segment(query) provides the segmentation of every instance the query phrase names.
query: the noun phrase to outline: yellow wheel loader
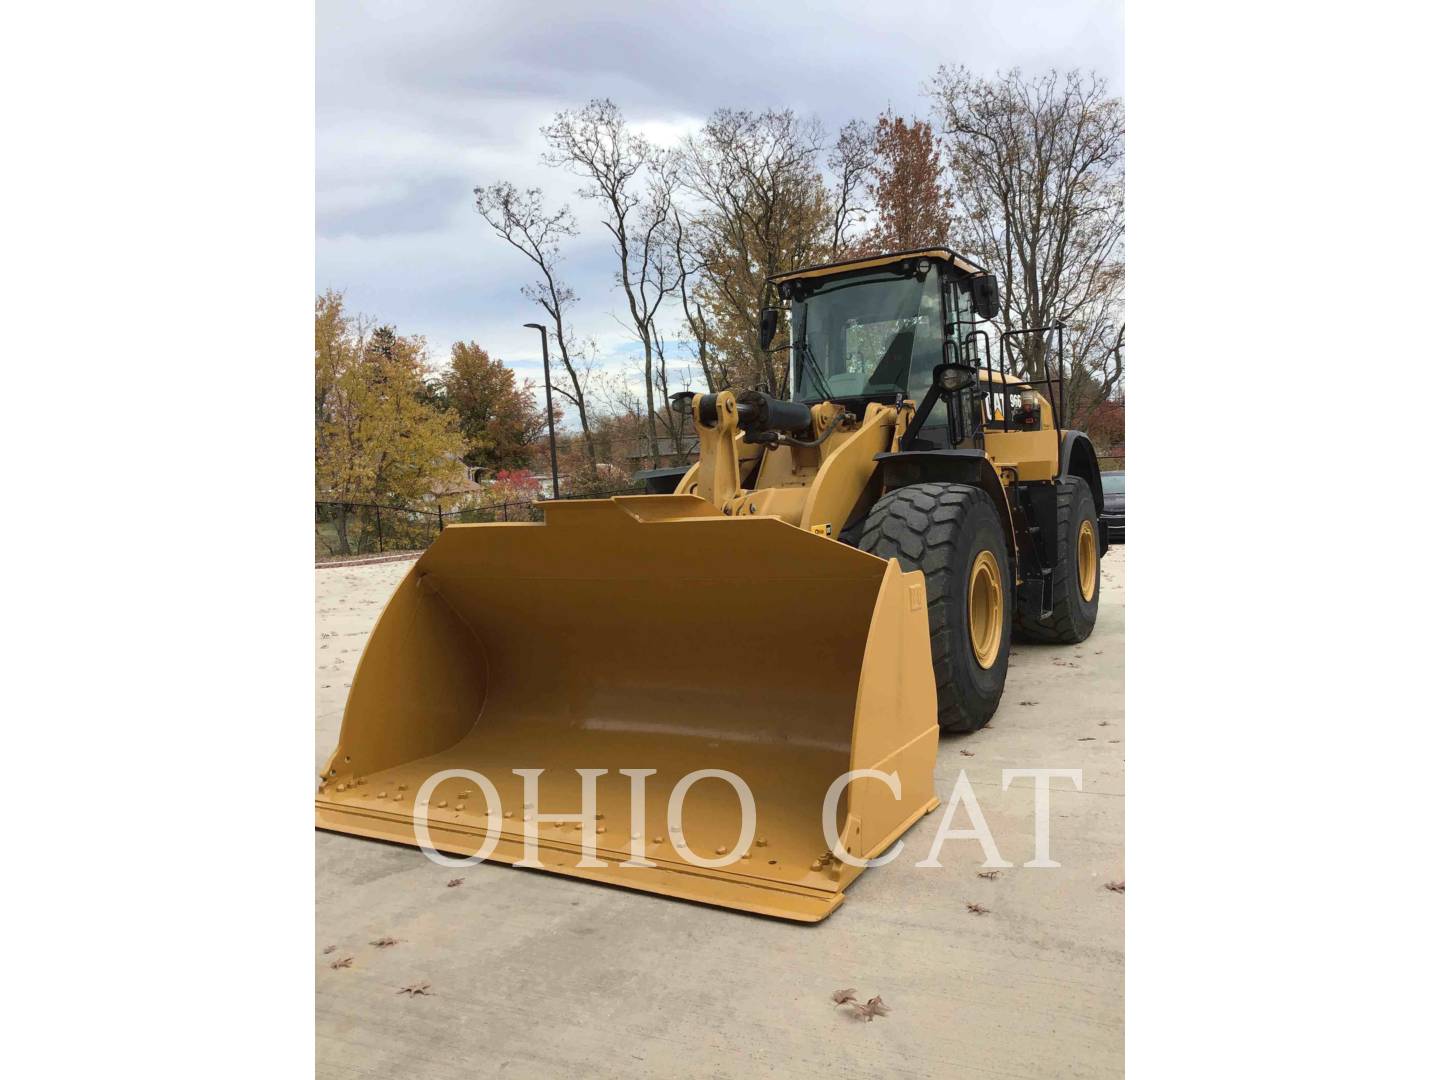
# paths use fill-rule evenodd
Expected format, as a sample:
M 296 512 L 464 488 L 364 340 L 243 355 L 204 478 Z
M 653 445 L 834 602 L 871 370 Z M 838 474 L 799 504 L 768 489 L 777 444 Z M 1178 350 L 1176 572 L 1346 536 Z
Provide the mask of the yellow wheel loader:
M 936 248 L 807 268 L 772 279 L 789 316 L 790 392 L 786 400 L 754 390 L 676 395 L 700 437 L 694 466 L 649 474 L 649 495 L 543 502 L 544 522 L 447 526 L 403 580 L 372 633 L 354 676 L 337 747 L 322 773 L 316 813 L 319 828 L 404 843 L 775 916 L 814 923 L 833 912 L 860 871 L 936 805 L 933 778 L 939 731 L 970 732 L 989 722 L 1004 690 L 1012 633 L 1043 642 L 1083 641 L 1096 622 L 1104 541 L 1099 463 L 1086 435 L 1059 429 L 1063 370 L 1026 380 L 1006 369 L 1012 335 L 1052 334 L 1063 362 L 1063 327 L 989 336 L 999 299 L 994 275 L 947 249 Z M 770 348 L 783 311 L 769 306 L 760 313 L 761 349 Z

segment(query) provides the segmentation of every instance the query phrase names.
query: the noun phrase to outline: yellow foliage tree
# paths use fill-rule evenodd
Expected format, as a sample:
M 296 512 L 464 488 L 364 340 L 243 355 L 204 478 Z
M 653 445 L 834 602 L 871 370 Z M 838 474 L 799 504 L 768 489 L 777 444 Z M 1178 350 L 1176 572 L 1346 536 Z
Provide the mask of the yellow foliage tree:
M 328 503 L 341 554 L 351 552 L 350 528 L 355 507 L 362 504 L 417 507 L 427 498 L 464 478 L 461 457 L 465 449 L 455 412 L 437 410 L 425 384 L 425 341 L 421 336 L 402 337 L 389 327 L 370 328 L 344 311 L 342 295 L 330 291 L 316 298 L 316 414 L 315 469 L 317 503 Z

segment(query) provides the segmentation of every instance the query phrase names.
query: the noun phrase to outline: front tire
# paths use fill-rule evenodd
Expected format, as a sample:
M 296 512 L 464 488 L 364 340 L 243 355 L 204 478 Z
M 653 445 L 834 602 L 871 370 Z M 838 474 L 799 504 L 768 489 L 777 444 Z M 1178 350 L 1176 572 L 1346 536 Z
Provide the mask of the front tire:
M 1101 533 L 1093 496 L 1088 483 L 1078 477 L 1061 477 L 1056 485 L 1058 560 L 1054 570 L 1054 608 L 1049 618 L 1039 619 L 1017 614 L 1016 627 L 1023 641 L 1049 644 L 1074 644 L 1086 640 L 1093 630 L 1098 615 L 1101 581 L 1100 565 Z
M 1008 668 L 1013 612 L 1013 573 L 1001 521 L 992 501 L 980 488 L 955 483 L 924 483 L 896 489 L 879 499 L 866 517 L 856 547 L 883 558 L 897 558 L 903 570 L 922 570 L 925 575 L 932 654 L 936 682 L 939 726 L 947 732 L 972 732 L 984 726 L 994 714 L 1003 693 Z

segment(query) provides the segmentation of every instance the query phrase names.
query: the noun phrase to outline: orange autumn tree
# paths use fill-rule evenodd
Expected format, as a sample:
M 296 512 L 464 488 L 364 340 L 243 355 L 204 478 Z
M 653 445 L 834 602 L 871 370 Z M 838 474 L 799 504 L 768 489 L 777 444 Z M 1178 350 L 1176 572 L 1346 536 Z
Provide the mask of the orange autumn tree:
M 466 445 L 464 460 L 468 465 L 491 470 L 525 468 L 547 428 L 544 410 L 537 403 L 534 384 L 530 380 L 518 381 L 514 371 L 473 342 L 456 342 L 451 349 L 450 366 L 442 374 L 435 388 L 440 405 L 455 410 Z M 563 415 L 558 405 L 554 408 L 557 425 Z
M 947 242 L 954 203 L 942 172 L 941 148 L 929 122 L 919 120 L 908 121 L 889 113 L 879 116 L 873 133 L 875 160 L 867 187 L 874 209 L 875 226 L 860 239 L 861 253 L 872 254 L 917 249 Z

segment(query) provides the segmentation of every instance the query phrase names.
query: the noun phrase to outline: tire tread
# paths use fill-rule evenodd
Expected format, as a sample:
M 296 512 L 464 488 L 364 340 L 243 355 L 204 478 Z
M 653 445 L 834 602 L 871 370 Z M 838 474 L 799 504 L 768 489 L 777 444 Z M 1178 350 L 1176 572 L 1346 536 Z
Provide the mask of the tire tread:
M 960 484 L 922 483 L 896 489 L 879 498 L 865 520 L 855 546 L 883 558 L 895 557 L 908 569 L 920 569 L 925 573 L 928 614 L 937 697 L 939 726 L 948 733 L 978 730 L 993 714 L 993 706 L 982 717 L 968 710 L 954 670 L 953 637 L 967 628 L 952 626 L 950 598 L 954 587 L 956 556 L 961 524 L 972 513 L 988 513 L 1000 521 L 988 496 L 978 488 Z M 1008 664 L 1008 641 L 1003 644 L 1001 662 Z M 1008 556 L 1001 547 L 1002 565 L 1008 565 Z
M 1074 547 L 1068 542 L 1076 516 L 1084 512 L 1085 501 L 1089 501 L 1091 518 L 1096 522 L 1097 542 L 1099 526 L 1090 489 L 1083 479 L 1067 475 L 1057 481 L 1056 501 L 1057 511 L 1057 535 L 1061 540 L 1059 556 L 1054 572 L 1056 580 L 1055 603 L 1051 616 L 1045 619 L 1029 617 L 1017 609 L 1014 625 L 1024 641 L 1045 644 L 1076 644 L 1088 638 L 1094 626 L 1093 617 L 1087 625 L 1078 586 L 1075 582 Z M 1098 605 L 1101 582 L 1097 575 L 1095 601 Z

